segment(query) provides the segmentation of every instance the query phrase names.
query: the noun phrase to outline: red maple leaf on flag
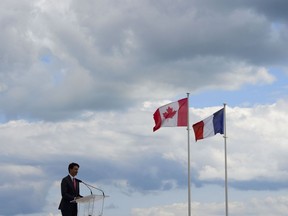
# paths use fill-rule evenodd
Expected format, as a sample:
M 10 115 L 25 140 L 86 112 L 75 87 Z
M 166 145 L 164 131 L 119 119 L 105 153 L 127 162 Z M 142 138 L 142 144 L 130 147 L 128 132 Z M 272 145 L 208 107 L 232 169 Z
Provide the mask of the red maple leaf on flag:
M 177 112 L 178 111 L 173 110 L 173 108 L 169 107 L 165 110 L 167 111 L 163 113 L 163 117 L 166 119 L 171 118 L 172 119 Z

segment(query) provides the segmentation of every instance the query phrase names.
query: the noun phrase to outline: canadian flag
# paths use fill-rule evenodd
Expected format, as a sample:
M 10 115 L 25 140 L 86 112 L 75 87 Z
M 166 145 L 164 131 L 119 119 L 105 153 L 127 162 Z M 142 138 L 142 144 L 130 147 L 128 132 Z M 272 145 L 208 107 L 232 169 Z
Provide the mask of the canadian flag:
M 187 126 L 188 122 L 188 98 L 184 98 L 174 102 L 173 102 L 158 108 L 155 112 L 153 116 L 155 122 L 155 126 L 153 128 L 153 133 L 161 127 L 170 127 Z

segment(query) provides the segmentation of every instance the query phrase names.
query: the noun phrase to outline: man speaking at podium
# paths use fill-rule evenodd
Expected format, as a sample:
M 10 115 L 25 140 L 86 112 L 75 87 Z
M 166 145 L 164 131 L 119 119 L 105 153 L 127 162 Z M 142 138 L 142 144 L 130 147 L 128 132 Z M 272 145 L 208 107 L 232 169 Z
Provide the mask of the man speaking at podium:
M 62 216 L 77 216 L 77 210 L 78 212 L 77 203 L 75 202 L 70 202 L 77 199 L 78 198 L 82 197 L 79 192 L 79 181 L 77 181 L 75 177 L 77 174 L 80 166 L 76 163 L 70 163 L 68 167 L 68 169 L 69 175 L 63 178 L 61 182 L 61 192 L 62 198 L 58 209 L 60 209 L 62 214 Z

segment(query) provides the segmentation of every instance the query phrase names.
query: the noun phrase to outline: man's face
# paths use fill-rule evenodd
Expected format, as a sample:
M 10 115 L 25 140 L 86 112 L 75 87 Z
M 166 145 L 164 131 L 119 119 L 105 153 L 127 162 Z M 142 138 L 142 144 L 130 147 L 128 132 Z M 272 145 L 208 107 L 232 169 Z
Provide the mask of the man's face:
M 77 175 L 79 167 L 78 166 L 74 166 L 73 168 L 69 170 L 70 175 L 74 177 L 75 176 Z

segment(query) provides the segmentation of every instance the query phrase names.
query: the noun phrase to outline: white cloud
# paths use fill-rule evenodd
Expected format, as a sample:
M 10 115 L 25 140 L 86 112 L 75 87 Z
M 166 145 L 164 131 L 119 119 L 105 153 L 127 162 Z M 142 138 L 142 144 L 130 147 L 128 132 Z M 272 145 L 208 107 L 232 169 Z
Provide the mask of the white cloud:
M 146 102 L 143 106 L 122 113 L 112 112 L 95 113 L 91 112 L 85 114 L 80 118 L 74 120 L 59 122 L 39 122 L 11 121 L 1 125 L 2 149 L 2 157 L 5 162 L 9 159 L 10 163 L 2 162 L 1 166 L 6 174 L 2 182 L 9 182 L 9 191 L 19 192 L 29 179 L 35 192 L 31 200 L 37 199 L 40 191 L 57 178 L 59 180 L 67 171 L 67 161 L 75 160 L 80 162 L 79 178 L 89 180 L 94 182 L 103 181 L 123 190 L 128 195 L 140 191 L 147 193 L 159 190 L 172 190 L 187 187 L 185 179 L 187 171 L 187 132 L 185 128 L 162 128 L 153 134 L 152 129 L 154 123 L 151 115 L 158 105 Z M 288 103 L 282 100 L 272 105 L 259 105 L 251 108 L 227 107 L 228 157 L 228 180 L 230 187 L 245 191 L 254 188 L 258 190 L 279 190 L 286 188 L 287 172 L 285 125 L 288 121 L 285 112 Z M 207 185 L 221 185 L 224 179 L 224 162 L 223 137 L 219 135 L 193 143 L 193 131 L 191 131 L 191 142 L 192 184 L 199 184 L 202 189 Z M 191 108 L 191 124 L 212 114 L 222 107 L 210 107 L 203 109 Z M 202 208 L 212 212 L 217 212 L 222 204 L 208 205 L 212 208 L 202 207 L 203 203 L 201 201 L 195 209 L 202 213 Z M 144 212 L 147 216 L 147 211 L 152 215 L 164 211 L 164 215 L 171 211 L 154 207 Z M 15 188 L 16 179 L 23 177 L 27 180 Z M 135 215 L 144 214 L 141 210 L 134 210 Z M 233 208 L 240 212 L 237 202 Z M 25 161 L 25 165 L 18 165 L 21 161 Z M 100 177 L 95 173 L 101 173 Z M 231 200 L 232 206 L 235 201 Z M 275 205 L 279 204 L 279 199 Z M 17 130 L 17 136 L 14 135 Z

